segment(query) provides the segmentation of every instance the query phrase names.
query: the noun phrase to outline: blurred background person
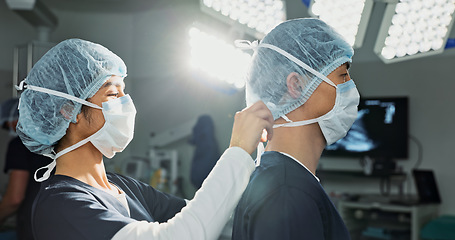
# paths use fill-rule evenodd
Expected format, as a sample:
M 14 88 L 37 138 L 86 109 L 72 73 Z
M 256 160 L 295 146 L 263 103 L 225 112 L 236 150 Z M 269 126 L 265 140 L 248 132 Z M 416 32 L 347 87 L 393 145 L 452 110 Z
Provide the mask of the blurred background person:
M 52 159 L 31 152 L 25 147 L 16 133 L 16 127 L 18 120 L 18 108 L 19 98 L 11 98 L 4 102 L 0 106 L 0 125 L 10 133 L 11 139 L 8 145 L 5 162 L 4 172 L 9 174 L 9 179 L 7 184 L 6 191 L 2 197 L 0 204 L 0 225 L 4 225 L 6 220 L 16 214 L 16 232 L 18 240 L 33 239 L 33 235 L 31 229 L 31 210 L 34 199 L 40 188 L 40 183 L 34 181 L 33 173 L 40 167 L 49 164 Z

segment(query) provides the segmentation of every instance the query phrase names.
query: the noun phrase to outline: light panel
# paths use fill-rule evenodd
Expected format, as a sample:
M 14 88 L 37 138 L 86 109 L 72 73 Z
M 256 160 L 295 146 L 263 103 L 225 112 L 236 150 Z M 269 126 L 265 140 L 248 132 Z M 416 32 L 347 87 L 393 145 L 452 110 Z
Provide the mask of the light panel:
M 387 5 L 374 50 L 377 55 L 386 63 L 390 63 L 415 58 L 442 53 L 453 23 L 453 16 L 455 9 L 455 0 L 400 0 L 396 3 Z
M 200 0 L 200 5 L 202 10 L 223 21 L 227 22 L 232 25 L 236 25 L 252 35 L 256 37 L 261 38 L 273 29 L 278 24 L 286 20 L 285 4 L 283 0 Z
M 336 0 L 312 0 L 310 6 L 310 14 L 322 20 L 339 32 L 353 48 L 359 48 L 362 46 L 367 26 L 371 13 L 373 5 L 373 0 L 342 0 L 344 1 Z
M 227 42 L 196 27 L 192 27 L 189 31 L 191 54 L 191 63 L 192 67 L 207 74 L 212 78 L 219 79 L 239 89 L 245 87 L 245 78 L 248 67 L 251 60 L 251 55 L 234 47 L 233 43 L 231 44 L 227 43 Z

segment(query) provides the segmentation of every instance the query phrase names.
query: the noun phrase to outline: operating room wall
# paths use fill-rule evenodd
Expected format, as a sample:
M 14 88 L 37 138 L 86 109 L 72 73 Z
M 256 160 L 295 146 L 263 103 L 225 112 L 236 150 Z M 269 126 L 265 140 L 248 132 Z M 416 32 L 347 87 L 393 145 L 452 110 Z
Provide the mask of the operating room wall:
M 138 111 L 136 123 L 135 138 L 125 152 L 118 155 L 108 163 L 118 170 L 123 161 L 130 156 L 147 156 L 151 132 L 159 133 L 196 118 L 202 114 L 210 114 L 215 121 L 215 135 L 221 151 L 229 145 L 229 138 L 235 112 L 244 107 L 243 91 L 232 95 L 228 95 L 215 90 L 193 75 L 188 66 L 187 28 L 197 16 L 197 10 L 183 5 L 135 12 L 79 12 L 56 9 L 51 9 L 59 19 L 59 25 L 51 35 L 51 41 L 57 42 L 67 38 L 76 37 L 101 43 L 123 58 L 128 66 L 127 90 L 132 96 Z M 388 96 L 405 95 L 410 97 L 410 134 L 419 139 L 423 146 L 423 160 L 420 168 L 431 168 L 435 171 L 442 198 L 441 213 L 455 214 L 455 194 L 450 185 L 454 180 L 453 173 L 454 150 L 452 146 L 455 130 L 452 123 L 455 119 L 454 98 L 453 92 L 455 83 L 451 79 L 453 75 L 450 63 L 455 61 L 454 57 L 444 55 L 386 65 L 379 61 L 371 62 L 355 62 L 352 69 L 352 75 L 358 86 L 360 93 L 364 96 Z M 0 69 L 2 101 L 11 95 L 9 88 L 5 83 L 9 83 L 12 75 L 12 50 L 15 45 L 25 43 L 35 39 L 34 29 L 21 18 L 6 8 L 4 1 L 0 1 Z M 340 180 L 321 179 L 327 192 L 374 193 L 378 191 L 377 179 L 344 177 Z M 182 139 L 165 147 L 178 149 L 181 163 L 179 170 L 185 182 L 185 192 L 190 199 L 195 190 L 189 182 L 190 168 L 194 147 L 188 144 L 186 139 Z M 322 159 L 321 164 L 328 167 L 337 167 L 358 168 L 358 159 Z M 414 165 L 417 158 L 417 148 L 415 142 L 410 142 L 410 159 L 398 162 L 408 172 Z M 0 157 L 5 155 L 4 151 L 7 141 L 7 133 L 2 132 L 0 136 Z M 6 182 L 6 174 L 0 174 L 0 189 L 3 193 Z M 410 191 L 414 191 L 412 184 L 408 184 Z M 2 157 L 0 161 L 1 169 L 4 161 Z
M 34 35 L 33 28 L 25 23 L 16 20 L 20 19 L 14 13 L 7 9 L 5 1 L 0 1 L 0 28 L 1 32 L 0 37 L 0 103 L 12 97 L 13 56 L 13 51 L 15 44 L 22 43 L 24 39 L 29 39 Z M 6 153 L 7 144 L 10 138 L 7 131 L 1 130 L 0 131 L 0 194 L 3 194 L 6 187 L 7 179 L 7 175 L 3 173 L 4 165 L 4 157 Z
M 137 128 L 131 148 L 134 154 L 143 155 L 148 155 L 150 137 L 151 133 L 159 134 L 171 130 L 180 125 L 195 119 L 204 114 L 210 115 L 214 122 L 215 134 L 220 152 L 228 147 L 234 113 L 241 110 L 244 104 L 244 92 L 242 91 L 229 95 L 208 86 L 205 82 L 212 79 L 202 79 L 196 76 L 190 66 L 190 53 L 188 31 L 197 15 L 198 9 L 183 7 L 175 7 L 141 13 L 135 15 L 136 36 L 133 49 L 135 60 L 132 70 L 135 74 L 133 90 L 135 103 L 138 111 L 136 124 Z M 190 172 L 195 146 L 188 144 L 188 136 L 164 146 L 163 149 L 178 149 L 180 165 L 179 173 L 184 180 L 183 184 L 185 197 L 191 198 L 195 190 L 190 181 Z

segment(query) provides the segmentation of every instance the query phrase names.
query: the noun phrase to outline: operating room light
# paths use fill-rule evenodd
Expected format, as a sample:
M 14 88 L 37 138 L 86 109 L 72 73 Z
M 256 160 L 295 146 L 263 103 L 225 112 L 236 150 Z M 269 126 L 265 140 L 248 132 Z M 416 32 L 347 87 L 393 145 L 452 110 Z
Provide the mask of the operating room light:
M 453 16 L 455 8 L 455 0 L 400 0 L 396 3 L 387 5 L 375 47 L 375 51 L 385 63 L 398 61 L 406 59 L 435 54 L 443 52 L 453 20 Z
M 229 44 L 226 42 L 195 27 L 193 27 L 189 30 L 191 53 L 191 63 L 193 67 L 202 71 L 214 78 L 222 80 L 240 89 L 245 86 L 245 78 L 248 66 L 251 60 L 251 55 L 235 48 L 233 44 Z
M 371 14 L 373 4 L 373 0 L 342 0 L 344 1 L 336 0 L 312 0 L 310 7 L 310 14 L 321 19 L 331 26 L 344 37 L 349 44 L 355 48 L 361 47 L 364 37 L 368 21 Z
M 210 13 L 216 17 L 224 19 L 221 20 L 227 20 L 231 22 L 237 22 L 242 26 L 258 32 L 262 34 L 266 34 L 274 28 L 278 24 L 286 20 L 285 5 L 283 0 L 201 0 L 201 8 L 206 12 Z

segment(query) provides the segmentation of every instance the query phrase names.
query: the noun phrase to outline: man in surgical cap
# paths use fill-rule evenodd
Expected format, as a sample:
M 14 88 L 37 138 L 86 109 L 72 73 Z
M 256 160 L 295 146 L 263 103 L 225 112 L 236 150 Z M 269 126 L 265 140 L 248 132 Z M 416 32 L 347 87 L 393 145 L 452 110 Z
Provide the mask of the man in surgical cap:
M 233 239 L 311 239 L 342 240 L 351 239 L 343 221 L 315 175 L 320 156 L 325 147 L 344 137 L 356 118 L 359 95 L 355 85 L 348 72 L 354 50 L 341 36 L 321 20 L 308 18 L 291 20 L 281 23 L 268 33 L 260 43 L 238 42 L 238 46 L 255 51 L 247 78 L 246 99 L 248 105 L 261 99 L 271 111 L 275 122 L 273 139 L 268 142 L 263 154 L 258 154 L 257 167 L 250 179 L 249 185 L 242 196 L 235 213 Z

